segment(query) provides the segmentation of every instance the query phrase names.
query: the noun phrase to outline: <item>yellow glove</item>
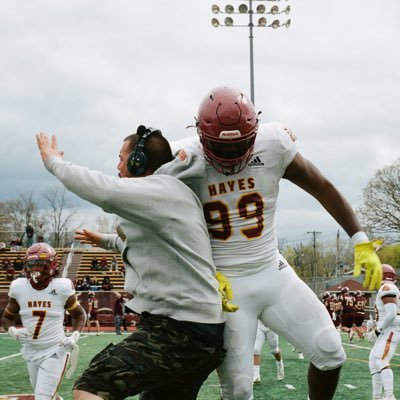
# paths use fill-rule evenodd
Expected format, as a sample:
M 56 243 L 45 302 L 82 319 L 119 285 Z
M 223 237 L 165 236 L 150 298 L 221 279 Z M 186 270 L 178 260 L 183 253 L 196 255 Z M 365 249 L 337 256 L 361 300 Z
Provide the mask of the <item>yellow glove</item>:
M 219 285 L 219 290 L 221 297 L 223 310 L 226 312 L 233 312 L 238 311 L 239 307 L 229 301 L 232 300 L 233 294 L 231 285 L 227 277 L 221 273 L 217 271 L 215 276 L 218 281 Z
M 356 277 L 360 275 L 362 266 L 365 268 L 365 279 L 363 285 L 365 287 L 369 287 L 369 291 L 377 290 L 379 289 L 382 281 L 382 268 L 380 260 L 378 256 L 375 251 L 374 246 L 378 246 L 383 243 L 380 241 L 375 241 L 373 242 L 364 242 L 354 245 L 354 273 L 353 273 Z

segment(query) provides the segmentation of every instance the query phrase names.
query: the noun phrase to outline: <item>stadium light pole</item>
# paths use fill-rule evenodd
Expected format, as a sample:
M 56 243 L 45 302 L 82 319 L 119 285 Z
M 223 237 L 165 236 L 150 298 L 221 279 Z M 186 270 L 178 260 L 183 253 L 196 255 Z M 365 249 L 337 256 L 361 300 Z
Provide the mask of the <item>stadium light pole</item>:
M 280 14 L 288 15 L 291 9 L 289 4 L 288 6 L 280 8 L 278 5 L 274 5 L 268 10 L 263 3 L 278 2 L 282 0 L 238 0 L 242 3 L 236 8 L 230 4 L 226 4 L 223 9 L 217 4 L 212 5 L 211 9 L 214 14 L 229 15 L 225 17 L 223 22 L 220 22 L 218 18 L 214 17 L 211 21 L 212 26 L 216 27 L 248 27 L 249 29 L 250 66 L 250 95 L 252 103 L 255 105 L 254 83 L 254 55 L 253 38 L 254 40 L 253 30 L 255 27 L 260 28 L 269 28 L 276 29 L 282 27 L 290 28 L 291 19 L 287 19 L 283 24 L 279 18 Z M 235 15 L 236 13 L 240 19 L 245 15 L 249 16 L 247 24 L 235 23 L 231 15 Z M 265 15 L 270 15 L 274 18 L 269 25 L 265 16 Z M 259 15 L 256 26 L 254 23 L 253 19 L 254 14 Z M 253 7 L 253 3 L 255 3 L 255 10 Z

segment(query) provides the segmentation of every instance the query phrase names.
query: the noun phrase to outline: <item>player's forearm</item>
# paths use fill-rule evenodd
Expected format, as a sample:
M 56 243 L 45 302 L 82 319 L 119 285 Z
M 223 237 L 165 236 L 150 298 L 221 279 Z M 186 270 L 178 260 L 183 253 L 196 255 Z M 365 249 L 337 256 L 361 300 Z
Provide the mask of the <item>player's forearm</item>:
M 383 331 L 388 328 L 391 323 L 393 322 L 396 317 L 397 313 L 397 304 L 395 303 L 387 303 L 384 305 L 385 311 L 385 317 L 382 319 L 378 320 L 377 324 L 377 328 L 379 331 Z
M 86 323 L 86 313 L 84 312 L 82 313 L 78 314 L 80 315 L 71 316 L 71 323 L 73 331 L 77 331 L 81 332 L 84 328 Z
M 5 331 L 9 331 L 8 330 L 11 326 L 15 326 L 15 318 L 14 318 L 11 316 L 7 315 L 3 315 L 3 316 L 1 319 L 1 325 Z M 3 313 L 6 314 L 6 311 Z
M 314 194 L 314 196 L 343 229 L 351 238 L 356 233 L 363 230 L 357 218 L 353 209 L 346 199 L 342 195 L 330 182 L 326 182 L 323 189 Z

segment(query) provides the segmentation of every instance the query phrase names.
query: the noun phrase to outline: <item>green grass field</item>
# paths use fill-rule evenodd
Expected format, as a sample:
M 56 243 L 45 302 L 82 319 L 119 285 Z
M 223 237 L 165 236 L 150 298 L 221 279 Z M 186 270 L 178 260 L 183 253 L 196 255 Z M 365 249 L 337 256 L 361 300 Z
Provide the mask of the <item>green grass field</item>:
M 275 360 L 268 350 L 268 345 L 264 346 L 262 358 L 261 373 L 262 383 L 254 387 L 254 399 L 259 400 L 263 399 L 274 400 L 298 400 L 307 398 L 307 392 L 306 377 L 308 365 L 307 360 L 298 360 L 297 355 L 285 341 L 281 339 L 280 345 L 285 365 L 285 379 L 281 381 L 276 381 L 276 371 Z M 346 335 L 341 335 L 347 355 L 347 361 L 342 370 L 341 377 L 335 399 L 340 400 L 365 400 L 371 398 L 371 380 L 368 369 L 368 357 L 371 346 L 368 342 L 355 339 L 353 344 L 349 344 Z M 24 360 L 19 356 L 19 344 L 13 340 L 6 334 L 0 334 L 0 395 L 23 393 L 32 393 Z M 59 394 L 66 400 L 72 400 L 72 386 L 75 379 L 84 369 L 95 354 L 109 343 L 120 341 L 124 337 L 106 333 L 99 336 L 92 336 L 82 335 L 80 342 L 80 357 L 77 369 L 71 380 L 64 379 Z M 216 375 L 214 372 L 204 384 L 198 397 L 201 400 L 219 400 L 219 389 Z M 395 393 L 400 398 L 400 360 L 397 353 L 392 361 L 392 366 L 395 378 Z M 137 395 L 130 399 L 138 399 Z

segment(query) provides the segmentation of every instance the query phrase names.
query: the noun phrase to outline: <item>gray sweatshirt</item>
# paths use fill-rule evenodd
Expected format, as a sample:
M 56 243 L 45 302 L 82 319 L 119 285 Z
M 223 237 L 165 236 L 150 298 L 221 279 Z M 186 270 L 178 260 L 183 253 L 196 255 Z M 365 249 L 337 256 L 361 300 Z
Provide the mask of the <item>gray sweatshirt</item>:
M 120 227 L 127 239 L 121 240 L 115 235 L 104 235 L 103 240 L 106 247 L 117 248 L 121 251 L 126 273 L 124 288 L 135 296 L 126 306 L 139 313 L 146 311 L 154 314 L 168 316 L 178 320 L 212 324 L 225 322 L 217 281 L 215 277 L 216 270 L 212 260 L 210 241 L 200 202 L 194 193 L 183 183 L 174 177 L 158 174 L 137 178 L 120 178 L 108 175 L 66 162 L 59 157 L 51 156 L 45 162 L 46 168 L 62 182 L 66 188 L 80 197 L 100 207 L 106 212 L 120 216 Z

